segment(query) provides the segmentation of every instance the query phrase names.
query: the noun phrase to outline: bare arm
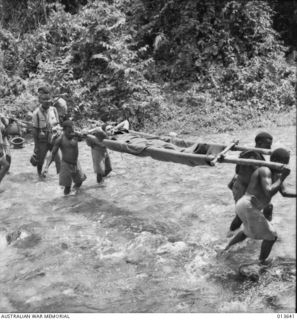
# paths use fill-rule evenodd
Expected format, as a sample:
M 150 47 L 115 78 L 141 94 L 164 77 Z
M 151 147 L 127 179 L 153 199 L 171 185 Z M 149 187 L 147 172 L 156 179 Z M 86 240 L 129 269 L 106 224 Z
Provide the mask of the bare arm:
M 289 190 L 284 184 L 282 184 L 280 190 L 280 192 L 283 197 L 287 197 L 291 198 L 295 197 L 296 199 L 296 191 L 294 192 L 293 190 Z
M 99 131 L 97 130 L 101 130 L 101 126 L 100 128 L 96 127 L 89 130 L 86 130 L 86 134 L 92 134 L 93 135 L 97 132 Z
M 259 170 L 259 177 L 261 182 L 262 188 L 266 196 L 270 198 L 275 195 L 278 191 L 280 191 L 281 186 L 286 177 L 289 175 L 290 171 L 287 167 L 284 168 L 282 172 L 278 173 L 276 177 L 276 179 L 272 184 L 272 180 L 271 171 L 266 167 L 261 167 Z
M 38 111 L 34 111 L 32 119 L 33 131 L 33 136 L 35 145 L 36 147 L 38 142 L 39 126 L 39 120 Z
M 34 127 L 33 128 L 33 137 L 35 145 L 36 146 L 38 142 L 38 133 L 39 129 Z
M 103 130 L 102 129 L 101 127 L 99 127 L 89 130 L 87 134 L 90 134 L 95 136 L 102 141 L 104 139 L 108 138 L 108 134 Z
M 101 147 L 106 147 L 102 141 L 104 139 L 99 140 L 98 138 L 93 135 L 87 135 L 87 140 L 86 140 L 88 145 L 92 147 L 98 146 Z
M 51 162 L 53 162 L 55 157 L 57 153 L 59 148 L 60 148 L 62 139 L 62 136 L 59 136 L 55 141 L 52 151 L 52 156 L 48 165 L 48 167 L 50 166 Z
M 85 135 L 83 133 L 76 131 L 74 133 L 73 131 L 72 137 L 73 139 L 77 139 L 78 142 L 82 141 Z
M 112 129 L 116 130 L 123 129 L 129 130 L 129 122 L 126 120 L 123 121 L 117 125 Z
M 97 141 L 96 140 L 95 145 L 102 147 L 106 147 L 104 143 L 102 142 Z
M 101 127 L 97 127 L 88 131 L 86 136 L 88 145 L 92 147 L 98 146 L 101 147 L 105 147 L 104 143 L 102 142 L 103 140 L 108 138 L 108 136 L 105 131 L 102 130 Z
M 60 143 L 57 144 L 57 143 L 60 138 L 60 137 L 56 139 L 52 151 L 48 151 L 46 157 L 46 164 L 42 172 L 43 177 L 46 177 L 48 171 L 50 166 L 53 161 L 58 150 L 60 146 Z

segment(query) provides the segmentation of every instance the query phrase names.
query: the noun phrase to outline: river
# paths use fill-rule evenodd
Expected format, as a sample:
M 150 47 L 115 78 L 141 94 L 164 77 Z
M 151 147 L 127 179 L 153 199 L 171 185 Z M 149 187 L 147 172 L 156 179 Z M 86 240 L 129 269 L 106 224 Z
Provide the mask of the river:
M 63 197 L 53 165 L 45 182 L 39 181 L 35 169 L 28 163 L 34 145 L 27 143 L 24 149 L 12 149 L 13 160 L 10 174 L 4 178 L 1 188 L 6 190 L 0 194 L 0 213 L 1 217 L 0 236 L 0 312 L 77 312 L 92 313 L 115 312 L 127 313 L 142 312 L 200 312 L 295 312 L 296 263 L 296 199 L 284 198 L 277 194 L 273 199 L 274 209 L 273 223 L 278 232 L 279 238 L 272 250 L 271 257 L 277 262 L 263 273 L 258 281 L 245 280 L 238 276 L 238 265 L 257 259 L 261 242 L 249 239 L 233 248 L 223 258 L 217 255 L 218 250 L 229 241 L 225 235 L 234 216 L 234 204 L 230 190 L 226 186 L 234 173 L 234 164 L 218 164 L 214 167 L 193 167 L 111 152 L 113 171 L 102 186 L 97 185 L 92 166 L 90 149 L 81 141 L 80 146 L 80 162 L 88 178 L 76 196 Z M 285 146 L 291 150 L 291 173 L 286 182 L 291 189 L 296 189 L 296 127 L 280 127 L 269 129 L 275 139 L 273 147 Z M 236 132 L 200 136 L 199 141 L 229 143 L 235 138 L 240 139 L 240 145 L 253 146 L 255 135 L 261 130 L 256 129 Z M 6 241 L 6 234 L 11 234 L 11 244 Z

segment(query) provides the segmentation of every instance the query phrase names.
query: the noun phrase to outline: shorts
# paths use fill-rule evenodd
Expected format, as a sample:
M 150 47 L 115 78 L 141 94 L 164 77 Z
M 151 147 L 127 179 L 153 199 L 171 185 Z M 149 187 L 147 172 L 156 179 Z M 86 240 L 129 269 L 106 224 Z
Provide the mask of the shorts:
M 86 180 L 86 176 L 82 171 L 79 163 L 78 161 L 76 165 L 68 163 L 62 160 L 61 165 L 59 177 L 59 184 L 62 186 L 66 187 L 70 187 L 72 183 L 76 184 L 80 184 L 84 181 Z
M 46 140 L 44 141 L 38 141 L 36 146 L 35 144 L 34 154 L 35 153 L 37 157 L 38 165 L 42 166 L 44 162 L 47 152 L 52 150 L 53 145 L 47 141 Z
M 93 164 L 93 168 L 95 173 L 104 175 L 105 173 L 105 166 L 106 150 L 102 150 L 104 149 L 99 147 L 95 147 L 91 149 Z
M 107 150 L 106 147 L 103 147 L 96 145 L 96 140 L 100 141 L 96 136 L 92 135 L 88 135 L 86 140 L 87 144 L 87 145 L 91 147 L 91 151 L 93 163 L 93 168 L 95 173 L 99 174 L 104 175 L 106 170 L 105 165 L 105 160 L 108 156 Z
M 254 195 L 247 195 L 242 196 L 236 204 L 235 210 L 237 214 L 243 223 L 244 227 L 243 231 L 246 236 L 253 239 L 262 240 L 271 240 L 269 241 L 275 240 L 277 234 L 271 224 L 267 221 L 262 212 L 263 207 L 257 204 L 258 201 Z

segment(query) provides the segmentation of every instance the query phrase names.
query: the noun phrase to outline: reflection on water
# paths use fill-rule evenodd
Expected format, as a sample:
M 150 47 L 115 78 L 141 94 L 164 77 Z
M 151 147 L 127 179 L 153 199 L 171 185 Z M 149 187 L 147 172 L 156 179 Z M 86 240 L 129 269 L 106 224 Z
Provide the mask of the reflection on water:
M 285 199 L 278 195 L 272 200 L 275 208 L 273 221 L 278 231 L 279 238 L 270 256 L 275 258 L 272 266 L 263 272 L 257 282 L 249 281 L 239 277 L 238 270 L 240 265 L 257 259 L 261 243 L 250 239 L 234 247 L 226 256 L 218 258 L 217 250 L 227 243 L 226 233 L 234 214 L 234 206 L 231 193 L 226 186 L 234 171 L 234 165 L 220 164 L 213 168 L 199 167 L 194 168 L 111 152 L 114 170 L 103 186 L 98 186 L 92 168 L 90 150 L 81 142 L 80 147 L 81 163 L 88 177 L 79 194 L 64 198 L 53 167 L 46 182 L 38 181 L 34 168 L 30 166 L 29 160 L 33 146 L 28 144 L 25 149 L 13 150 L 13 162 L 10 175 L 4 179 L 2 186 L 6 191 L 1 194 L 0 261 L 0 312 L 294 312 L 295 302 L 295 216 L 296 210 L 295 199 Z M 275 147 L 283 145 L 292 150 L 292 173 L 287 180 L 289 187 L 295 188 L 296 165 L 295 140 L 295 127 L 271 129 L 275 139 Z M 258 130 L 238 132 L 241 144 L 253 146 L 253 139 Z M 235 137 L 230 134 L 208 136 L 206 141 L 228 143 Z

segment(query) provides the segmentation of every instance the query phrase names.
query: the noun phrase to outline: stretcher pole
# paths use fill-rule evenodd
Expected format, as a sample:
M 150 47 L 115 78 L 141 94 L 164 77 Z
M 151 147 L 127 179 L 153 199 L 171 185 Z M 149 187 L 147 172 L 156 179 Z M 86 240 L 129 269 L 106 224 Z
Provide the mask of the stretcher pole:
M 231 150 L 234 151 L 255 151 L 265 155 L 271 155 L 271 154 L 273 150 L 269 149 L 260 148 L 250 147 L 234 146 L 235 147 Z
M 219 162 L 226 163 L 243 165 L 254 166 L 265 166 L 271 169 L 278 170 L 282 171 L 281 170 L 287 165 L 279 163 L 267 161 L 250 159 L 235 158 L 229 157 L 223 157 L 223 158 L 219 160 Z
M 271 155 L 271 154 L 273 150 L 269 149 L 260 148 L 250 147 L 246 147 L 235 145 L 229 150 L 232 151 L 255 151 L 265 155 Z M 158 139 L 168 142 L 170 141 L 170 137 L 168 136 L 159 136 L 142 132 L 132 131 L 134 130 L 129 130 L 129 134 L 130 133 L 134 135 L 140 136 L 144 138 L 153 139 Z M 192 141 L 175 138 L 175 140 L 181 140 L 188 146 L 194 145 L 194 144 L 198 142 Z M 209 143 L 209 145 L 214 145 L 214 143 Z M 174 145 L 174 140 L 173 143 Z
M 215 166 L 215 163 L 219 161 L 223 158 L 224 158 L 224 157 L 228 151 L 229 151 L 235 146 L 239 143 L 239 140 L 237 140 L 235 141 L 229 145 L 225 147 L 225 149 L 216 155 L 214 159 L 211 162 L 210 160 L 210 165 L 213 166 Z

